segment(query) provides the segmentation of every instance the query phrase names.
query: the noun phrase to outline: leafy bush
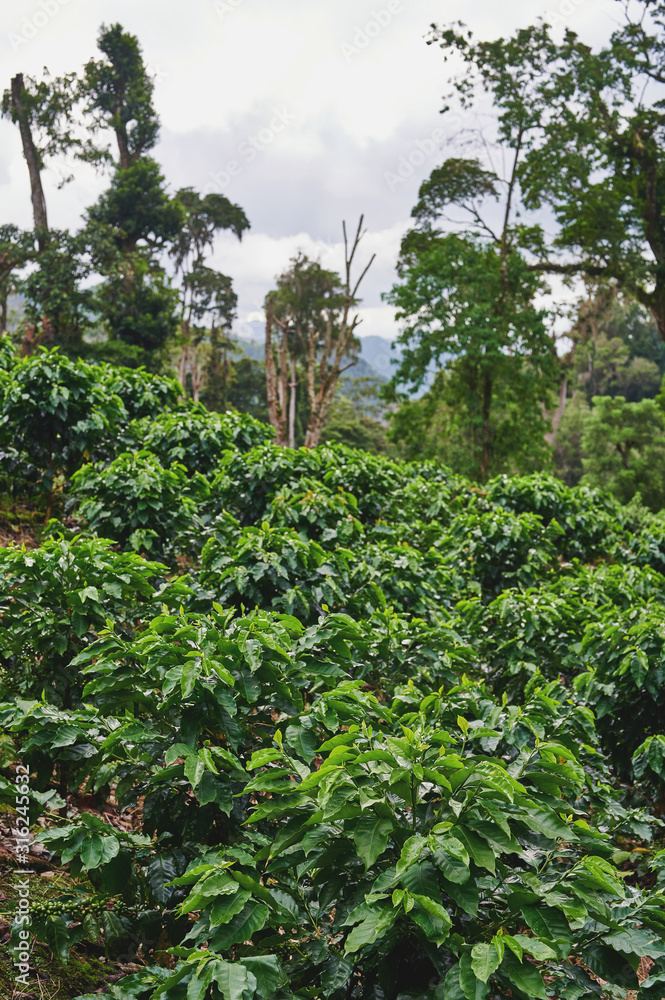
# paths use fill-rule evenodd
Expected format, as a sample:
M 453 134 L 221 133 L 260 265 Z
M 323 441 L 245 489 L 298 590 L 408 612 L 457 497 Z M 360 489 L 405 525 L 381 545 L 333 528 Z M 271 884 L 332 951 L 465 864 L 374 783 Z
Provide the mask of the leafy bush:
M 499 478 L 480 490 L 435 463 L 403 464 L 336 446 L 289 451 L 266 441 L 266 429 L 243 417 L 178 406 L 176 383 L 146 374 L 80 366 L 45 353 L 0 372 L 5 402 L 28 372 L 81 427 L 64 429 L 52 467 L 87 534 L 72 535 L 72 521 L 50 525 L 37 549 L 0 552 L 0 756 L 0 806 L 19 806 L 36 837 L 70 876 L 64 889 L 50 882 L 32 911 L 32 930 L 58 961 L 102 945 L 110 962 L 133 960 L 138 971 L 105 988 L 118 1000 L 305 1000 L 440 1000 L 625 997 L 642 957 L 654 961 L 640 995 L 658 1000 L 665 979 L 663 653 L 665 590 L 662 522 L 635 505 L 624 511 L 598 492 L 564 487 L 549 477 Z M 4 445 L 13 489 L 29 492 L 27 452 Z M 170 566 L 149 562 L 139 552 L 162 556 Z
M 557 550 L 567 559 L 588 560 L 607 555 L 615 539 L 619 540 L 623 533 L 622 529 L 625 518 L 618 503 L 609 495 L 587 487 L 569 487 L 553 476 L 540 474 L 526 477 L 510 477 L 503 475 L 488 484 L 486 496 L 489 502 L 505 507 L 518 514 L 527 513 L 538 514 L 546 525 L 555 520 L 562 530 L 561 538 L 557 541 Z
M 324 472 L 336 459 L 337 448 L 324 447 L 310 450 L 303 448 L 295 450 L 264 445 L 252 449 L 245 454 L 230 452 L 220 463 L 219 472 L 211 484 L 212 500 L 215 511 L 226 509 L 239 519 L 243 525 L 258 524 L 268 515 L 271 500 L 280 489 L 289 486 L 295 488 L 302 479 L 323 481 Z
M 345 575 L 350 553 L 339 549 L 332 557 L 316 542 L 302 539 L 293 529 L 274 528 L 265 522 L 259 527 L 238 528 L 237 536 L 225 539 L 215 536 L 205 544 L 201 558 L 201 583 L 210 589 L 218 603 L 251 609 L 256 606 L 301 615 L 305 621 L 315 621 L 325 606 L 331 609 L 340 608 L 344 601 L 339 576 Z
M 40 350 L 35 356 L 20 361 L 7 373 L 0 412 L 0 448 L 13 447 L 42 472 L 45 485 L 50 491 L 55 475 L 60 472 L 69 477 L 86 458 L 94 456 L 96 450 L 117 425 L 127 422 L 127 414 L 119 397 L 110 392 L 100 379 L 95 367 L 82 361 L 72 362 L 57 351 Z
M 156 418 L 144 419 L 131 424 L 127 432 L 137 445 L 154 453 L 166 467 L 177 461 L 191 471 L 210 475 L 215 469 L 225 452 L 232 447 L 246 451 L 257 445 L 267 443 L 274 435 L 271 428 L 247 415 L 229 411 L 222 414 L 209 412 L 201 406 L 191 406 L 165 413 Z
M 453 519 L 447 530 L 436 543 L 436 547 L 445 554 L 445 558 L 462 572 L 473 576 L 479 583 L 484 593 L 491 596 L 510 586 L 530 587 L 539 577 L 546 575 L 556 562 L 555 541 L 562 531 L 555 522 L 545 526 L 541 518 L 531 513 L 514 514 L 499 507 L 483 510 L 476 505 Z
M 0 371 L 9 371 L 19 362 L 19 356 L 9 336 L 5 333 L 0 333 Z
M 81 690 L 76 671 L 70 668 L 71 660 L 96 637 L 108 619 L 113 619 L 121 632 L 130 633 L 139 626 L 142 619 L 150 618 L 167 594 L 155 590 L 166 568 L 133 555 L 113 552 L 110 542 L 95 538 L 75 537 L 71 540 L 59 537 L 44 542 L 38 549 L 0 548 L 0 687 L 4 695 L 39 696 L 44 692 L 51 699 L 69 704 Z M 174 591 L 181 599 L 187 592 L 182 586 Z
M 75 507 L 77 515 L 92 531 L 115 540 L 124 547 L 138 552 L 145 551 L 160 558 L 173 558 L 176 552 L 193 553 L 201 543 L 202 524 L 197 514 L 197 503 L 206 500 L 209 490 L 207 482 L 201 475 L 189 478 L 185 467 L 177 463 L 165 469 L 156 457 L 146 450 L 133 454 L 123 453 L 107 466 L 85 464 L 72 478 L 71 502 Z
M 360 542 L 365 531 L 357 516 L 358 501 L 352 494 L 340 489 L 334 492 L 315 480 L 302 479 L 296 488 L 282 488 L 272 500 L 266 521 L 273 526 L 292 527 L 305 539 L 317 541 L 325 547 L 348 546 Z
M 150 373 L 141 368 L 136 369 L 109 365 L 99 365 L 99 373 L 100 381 L 109 391 L 120 398 L 130 420 L 148 417 L 157 418 L 165 411 L 174 409 L 177 405 L 182 391 L 180 385 L 175 378 Z

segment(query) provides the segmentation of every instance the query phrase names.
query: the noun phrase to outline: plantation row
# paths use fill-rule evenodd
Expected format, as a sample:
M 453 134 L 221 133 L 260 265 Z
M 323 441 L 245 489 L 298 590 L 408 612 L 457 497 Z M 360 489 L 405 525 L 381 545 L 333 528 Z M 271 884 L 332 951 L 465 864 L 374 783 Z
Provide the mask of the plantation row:
M 294 451 L 274 446 L 270 429 L 240 413 L 215 414 L 178 400 L 178 384 L 146 373 L 70 361 L 51 351 L 21 361 L 0 341 L 0 440 L 2 488 L 13 510 L 40 510 L 46 522 L 39 547 L 0 549 L 0 717 L 5 734 L 0 803 L 14 805 L 14 760 L 31 770 L 30 816 L 39 840 L 70 874 L 69 887 L 34 907 L 31 931 L 61 960 L 104 948 L 108 959 L 136 960 L 144 966 L 110 987 L 111 997 L 174 1000 L 289 998 L 440 1000 L 618 997 L 638 988 L 637 968 L 645 957 L 652 963 L 637 996 L 657 1000 L 665 994 L 665 861 L 661 816 L 665 799 L 665 522 L 620 506 L 609 496 L 542 476 L 494 479 L 481 490 L 434 463 L 401 464 L 338 446 Z M 110 821 L 124 810 L 139 818 L 133 826 Z

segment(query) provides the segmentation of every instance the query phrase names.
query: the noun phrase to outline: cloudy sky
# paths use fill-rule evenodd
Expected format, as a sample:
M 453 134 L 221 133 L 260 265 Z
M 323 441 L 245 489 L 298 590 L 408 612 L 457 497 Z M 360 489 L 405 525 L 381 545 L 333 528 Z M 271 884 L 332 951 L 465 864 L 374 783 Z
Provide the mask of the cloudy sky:
M 439 114 L 449 71 L 438 48 L 424 44 L 428 26 L 462 19 L 482 38 L 505 34 L 543 15 L 569 26 L 591 41 L 606 37 L 622 11 L 616 0 L 477 0 L 469 0 L 462 6 L 452 0 L 13 0 L 4 0 L 0 13 L 0 39 L 3 87 L 16 72 L 39 76 L 46 65 L 53 75 L 79 69 L 96 51 L 99 24 L 118 22 L 139 37 L 147 66 L 156 79 L 155 102 L 163 126 L 155 153 L 173 190 L 183 186 L 222 192 L 245 209 L 252 227 L 241 243 L 226 235 L 219 237 L 211 264 L 233 277 L 239 297 L 239 333 L 247 321 L 258 318 L 264 296 L 297 249 L 321 256 L 326 267 L 341 266 L 341 220 L 354 227 L 363 212 L 367 231 L 362 247 L 365 258 L 376 252 L 376 261 L 364 286 L 364 321 L 358 332 L 393 337 L 397 331 L 391 309 L 381 304 L 381 292 L 390 289 L 400 240 L 407 227 L 420 183 L 446 155 L 446 146 L 460 127 L 459 120 Z M 16 127 L 0 121 L 0 221 L 31 226 L 28 179 Z M 58 190 L 59 168 L 57 164 L 46 179 L 49 220 L 54 227 L 75 227 L 82 212 L 106 186 L 108 178 L 77 165 L 75 181 Z

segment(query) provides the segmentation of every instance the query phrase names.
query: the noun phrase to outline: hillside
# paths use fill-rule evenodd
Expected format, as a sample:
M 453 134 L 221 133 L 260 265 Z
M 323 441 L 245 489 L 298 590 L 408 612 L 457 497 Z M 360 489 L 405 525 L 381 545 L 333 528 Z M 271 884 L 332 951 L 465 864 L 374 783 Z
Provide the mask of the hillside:
M 651 971 L 640 997 L 659 997 L 664 971 L 662 808 L 664 785 L 665 525 L 630 513 L 601 492 L 568 487 L 545 475 L 494 479 L 481 490 L 435 463 L 403 464 L 341 447 L 294 451 L 274 447 L 270 429 L 244 415 L 179 405 L 177 383 L 144 373 L 76 363 L 46 353 L 19 363 L 4 344 L 0 385 L 0 447 L 14 458 L 1 469 L 6 511 L 32 518 L 35 547 L 0 549 L 0 690 L 4 761 L 0 790 L 5 825 L 22 828 L 18 873 L 2 877 L 5 907 L 17 917 L 21 868 L 50 875 L 27 874 L 35 948 L 27 966 L 47 976 L 54 999 L 102 987 L 114 998 L 185 1000 L 206 995 L 228 998 L 367 997 L 542 997 L 596 997 L 600 976 L 622 997 Z M 0 966 L 5 987 L 11 978 L 8 956 Z

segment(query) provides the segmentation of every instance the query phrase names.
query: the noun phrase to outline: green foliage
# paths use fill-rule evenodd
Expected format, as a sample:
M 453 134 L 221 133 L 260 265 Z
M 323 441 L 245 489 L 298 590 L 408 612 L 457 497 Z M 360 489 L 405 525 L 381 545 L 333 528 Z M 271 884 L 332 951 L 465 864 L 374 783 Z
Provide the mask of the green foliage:
M 180 386 L 174 378 L 162 375 L 156 375 L 141 369 L 120 368 L 110 365 L 101 367 L 100 376 L 107 390 L 120 398 L 130 420 L 138 420 L 142 418 L 150 418 L 154 420 L 164 415 L 164 411 L 170 411 L 176 408 L 180 395 Z
M 665 425 L 662 414 L 655 400 L 645 399 L 637 403 L 629 403 L 621 396 L 615 397 L 594 397 L 594 406 L 585 423 L 582 438 L 584 482 L 611 491 L 622 503 L 627 503 L 639 492 L 642 501 L 652 510 L 658 510 L 665 506 Z
M 53 522 L 34 549 L 0 549 L 0 805 L 18 809 L 69 881 L 33 908 L 31 930 L 59 962 L 91 945 L 138 968 L 108 988 L 117 1000 L 219 1000 L 223 998 L 439 1000 L 508 995 L 522 998 L 620 996 L 636 987 L 641 957 L 655 959 L 645 996 L 657 996 L 665 963 L 663 808 L 665 522 L 635 504 L 628 510 L 597 489 L 567 486 L 548 475 L 496 478 L 480 488 L 435 462 L 403 463 L 337 445 L 291 451 L 272 444 L 269 429 L 246 416 L 179 405 L 175 383 L 146 373 L 64 361 L 58 353 L 43 352 L 0 373 L 3 395 L 24 372 L 41 372 L 58 399 L 102 400 L 116 412 L 101 424 L 94 464 L 79 450 L 64 501 L 87 526 L 85 535 Z M 130 439 L 144 450 L 109 455 Z M 14 770 L 17 759 L 30 774 L 29 784 Z
M 19 357 L 17 352 L 10 338 L 5 332 L 0 335 L 0 371 L 9 371 L 18 363 Z
M 165 468 L 150 451 L 122 453 L 108 465 L 84 465 L 72 477 L 71 501 L 75 506 L 77 516 L 94 532 L 117 541 L 124 547 L 137 552 L 146 552 L 159 558 L 172 558 L 177 551 L 187 553 L 196 549 L 196 537 L 201 525 L 197 513 L 197 501 L 205 500 L 209 491 L 208 483 L 200 473 L 188 478 L 187 468 L 177 462 Z
M 0 415 L 0 446 L 13 447 L 42 472 L 44 482 L 49 490 L 58 472 L 69 476 L 80 466 L 85 457 L 93 455 L 115 426 L 126 421 L 127 415 L 120 398 L 112 393 L 100 380 L 94 367 L 82 361 L 72 362 L 56 351 L 41 351 L 32 358 L 24 359 L 10 369 L 4 381 Z
M 155 454 L 165 467 L 176 461 L 182 464 L 192 473 L 199 472 L 208 475 L 212 474 L 228 449 L 244 451 L 268 442 L 275 436 L 273 430 L 246 414 L 229 411 L 222 414 L 212 413 L 198 404 L 173 410 L 158 416 L 150 414 L 145 419 L 134 422 L 127 429 L 128 438 L 144 449 Z
M 16 548 L 0 549 L 0 617 L 3 626 L 0 631 L 1 685 L 4 695 L 38 696 L 44 691 L 56 701 L 66 695 L 70 701 L 78 681 L 77 672 L 70 669 L 71 660 L 95 638 L 110 618 L 122 632 L 132 631 L 141 619 L 152 614 L 159 605 L 155 585 L 166 569 L 159 564 L 146 561 L 132 554 L 116 553 L 104 539 L 79 536 L 69 540 L 57 535 L 32 551 Z
M 398 340 L 405 347 L 391 384 L 395 390 L 401 383 L 421 387 L 433 366 L 443 368 L 427 400 L 408 404 L 403 419 L 397 414 L 392 439 L 406 441 L 410 457 L 417 453 L 419 434 L 437 418 L 442 439 L 437 451 L 423 457 L 442 457 L 458 471 L 482 481 L 493 473 L 524 466 L 524 460 L 542 461 L 545 451 L 543 436 L 546 428 L 540 404 L 547 400 L 555 374 L 556 361 L 542 313 L 531 304 L 540 286 L 540 279 L 517 251 L 503 257 L 500 249 L 476 235 L 446 235 L 427 229 L 411 231 L 403 240 L 398 272 L 402 282 L 394 287 L 388 299 L 397 309 L 397 317 L 406 324 Z
M 518 514 L 529 512 L 539 515 L 546 525 L 554 521 L 562 530 L 562 535 L 556 542 L 558 550 L 564 558 L 588 561 L 606 553 L 610 547 L 610 540 L 613 536 L 619 541 L 624 516 L 618 503 L 612 501 L 610 497 L 596 489 L 583 487 L 573 490 L 550 475 L 535 475 L 528 477 L 499 477 L 488 484 L 487 500 L 513 511 Z

